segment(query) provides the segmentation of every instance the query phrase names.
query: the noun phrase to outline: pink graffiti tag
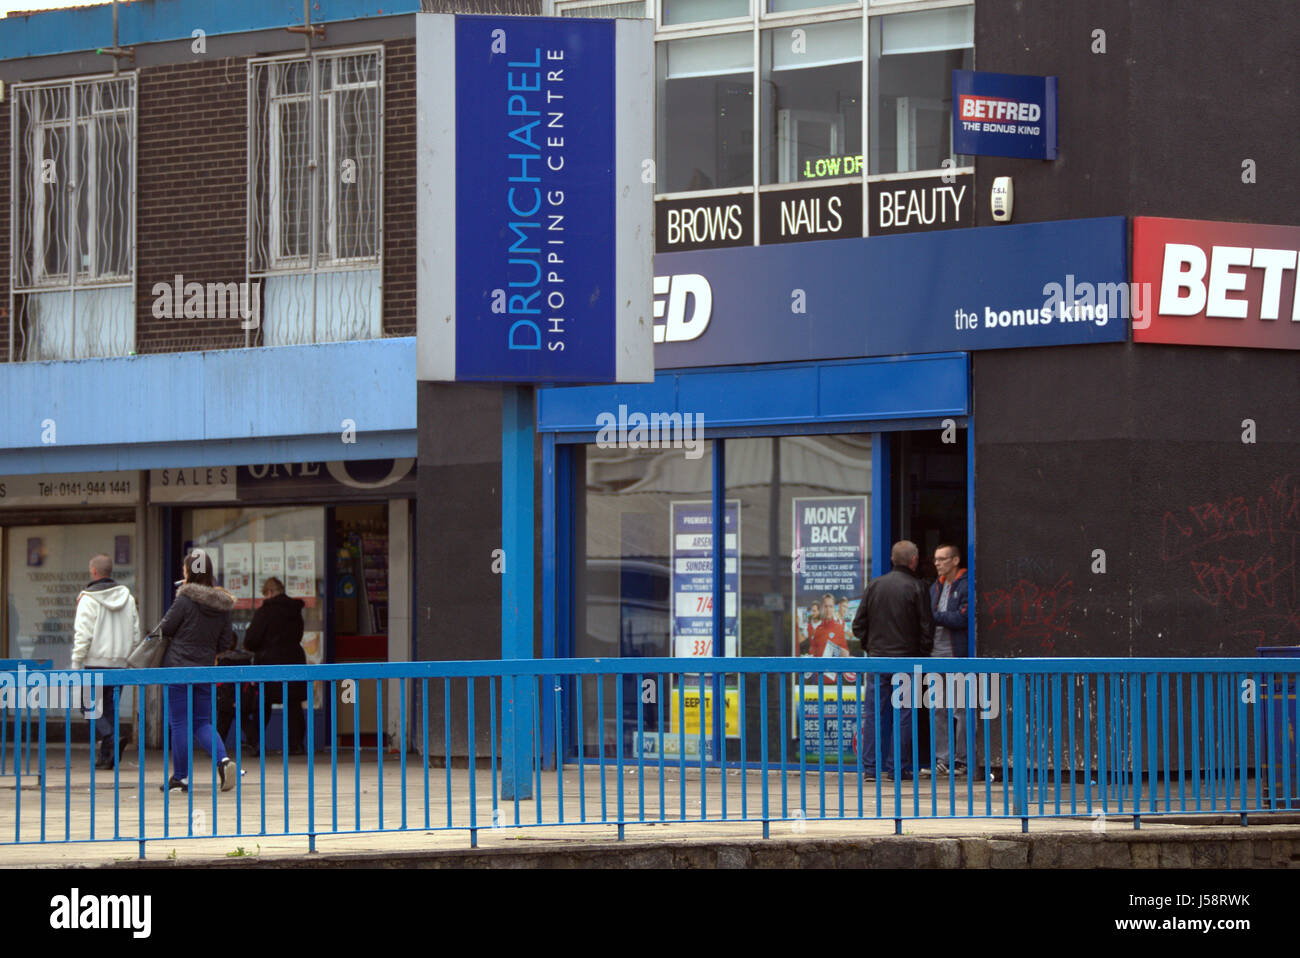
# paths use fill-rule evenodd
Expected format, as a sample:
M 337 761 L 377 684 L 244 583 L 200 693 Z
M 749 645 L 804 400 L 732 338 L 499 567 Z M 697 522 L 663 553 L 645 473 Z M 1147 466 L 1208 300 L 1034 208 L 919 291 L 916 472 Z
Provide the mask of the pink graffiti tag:
M 1211 606 L 1233 612 L 1229 626 L 1234 634 L 1258 644 L 1292 644 L 1300 639 L 1300 476 L 1284 475 L 1269 483 L 1265 491 L 1256 495 L 1235 495 L 1166 512 L 1162 520 L 1160 559 L 1184 569 L 1190 575 L 1192 593 Z
M 1068 637 L 1068 613 L 1074 603 L 1074 584 L 1069 575 L 1062 575 L 1054 585 L 1042 586 L 1022 578 L 1013 587 L 990 590 L 986 597 L 993 628 L 1004 629 L 1005 638 L 1022 643 L 1035 643 L 1048 652 L 1054 651 L 1057 641 Z

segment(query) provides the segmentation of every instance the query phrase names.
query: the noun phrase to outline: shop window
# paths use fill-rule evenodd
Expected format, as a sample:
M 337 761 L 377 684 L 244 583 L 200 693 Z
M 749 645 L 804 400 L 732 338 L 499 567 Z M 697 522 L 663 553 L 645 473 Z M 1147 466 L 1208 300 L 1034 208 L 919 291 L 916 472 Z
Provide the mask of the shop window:
M 711 449 L 691 460 L 681 450 L 627 450 L 585 446 L 574 450 L 579 474 L 586 475 L 586 496 L 578 515 L 579 579 L 574 598 L 575 655 L 582 657 L 675 657 L 680 663 L 680 677 L 666 677 L 654 704 L 644 702 L 631 678 L 625 682 L 622 716 L 614 708 L 617 679 L 584 681 L 582 694 L 584 755 L 593 756 L 603 741 L 608 755 L 621 740 L 625 755 L 635 754 L 639 707 L 642 732 L 657 732 L 662 703 L 665 734 L 677 732 L 679 705 L 688 735 L 698 732 L 700 678 L 713 654 L 712 479 Z M 727 655 L 832 657 L 862 654 L 850 624 L 870 571 L 871 437 L 864 434 L 734 439 L 725 441 L 727 488 L 717 493 L 724 496 L 724 637 Z M 745 689 L 751 730 L 759 729 L 757 678 Z M 733 738 L 739 698 L 735 675 L 724 692 Z M 786 701 L 792 710 L 799 693 L 788 689 Z M 780 695 L 775 685 L 769 688 L 771 704 Z M 749 738 L 756 759 L 758 734 Z M 773 736 L 771 757 L 782 747 Z M 792 717 L 788 725 L 792 736 L 799 725 Z M 712 695 L 706 676 L 705 700 Z
M 753 185 L 753 63 L 752 32 L 707 37 L 662 41 L 657 46 L 658 98 L 658 191 L 678 192 Z
M 255 611 L 263 602 L 263 587 L 267 579 L 275 576 L 284 586 L 286 595 L 303 601 L 304 634 L 303 645 L 309 662 L 324 662 L 325 510 L 321 507 L 273 507 L 251 508 L 228 507 L 183 510 L 180 523 L 181 553 L 196 547 L 208 553 L 217 583 L 235 596 L 234 625 L 240 644 Z
M 957 166 L 967 165 L 967 158 L 955 156 L 952 151 L 951 71 L 973 67 L 973 7 L 968 6 L 872 18 L 870 33 L 870 136 L 871 144 L 870 173 L 877 174 L 939 169 L 945 159 L 952 159 Z
M 786 183 L 829 176 L 861 174 L 862 129 L 862 19 L 855 19 L 766 30 L 762 32 L 762 150 L 761 154 L 762 184 Z
M 132 590 L 139 601 L 135 576 L 137 558 L 134 522 L 118 523 L 68 524 L 11 527 L 5 530 L 7 566 L 7 657 L 52 661 L 53 669 L 69 669 L 71 662 L 77 597 L 89 581 L 89 559 L 102 552 L 113 559 L 112 579 Z
M 382 134 L 383 53 L 380 49 L 316 54 L 310 58 L 282 58 L 250 61 L 250 178 L 248 254 L 251 276 L 262 280 L 266 289 L 262 327 L 264 344 L 273 345 L 378 337 L 381 333 L 378 288 L 381 274 Z
M 710 444 L 701 440 L 696 458 L 687 457 L 685 449 L 634 450 L 588 446 L 575 449 L 578 473 L 586 476 L 586 495 L 580 511 L 577 538 L 580 550 L 574 600 L 574 654 L 580 657 L 637 657 L 673 655 L 673 586 L 675 578 L 686 601 L 699 601 L 682 576 L 701 578 L 700 568 L 674 567 L 674 515 L 688 505 L 694 509 L 709 501 L 712 466 Z M 628 736 L 635 733 L 638 695 L 630 678 L 625 684 L 622 722 L 616 710 L 615 678 L 593 678 L 582 683 L 582 734 L 588 756 L 603 743 L 611 751 L 623 730 L 625 755 L 633 743 Z M 696 636 L 681 636 L 686 643 Z
M 16 174 L 11 211 L 15 242 L 11 254 L 15 314 L 10 357 L 22 361 L 126 355 L 135 349 L 134 298 L 135 75 L 96 78 L 59 83 L 18 86 L 14 92 L 13 162 Z
M 776 14 L 829 6 L 862 6 L 862 0 L 848 0 L 848 2 L 837 2 L 837 0 L 766 0 L 766 9 L 768 13 Z

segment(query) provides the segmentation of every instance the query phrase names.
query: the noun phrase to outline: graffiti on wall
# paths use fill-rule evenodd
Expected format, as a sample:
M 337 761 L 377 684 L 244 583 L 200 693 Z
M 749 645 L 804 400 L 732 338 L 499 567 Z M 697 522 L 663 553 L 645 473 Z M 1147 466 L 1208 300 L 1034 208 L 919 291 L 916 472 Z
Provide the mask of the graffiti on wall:
M 1266 487 L 1165 512 L 1162 521 L 1160 558 L 1176 575 L 1180 574 L 1194 595 L 1201 601 L 1224 612 L 1232 621 L 1232 634 L 1250 639 L 1257 645 L 1300 645 L 1300 490 L 1300 475 L 1286 475 L 1269 482 Z
M 1021 578 L 1013 586 L 989 590 L 983 601 L 988 611 L 991 627 L 997 631 L 998 636 L 1023 652 L 1031 646 L 1049 654 L 1055 652 L 1058 642 L 1068 641 L 1073 635 L 1069 628 L 1069 612 L 1074 603 L 1074 582 L 1067 572 L 1050 585 Z

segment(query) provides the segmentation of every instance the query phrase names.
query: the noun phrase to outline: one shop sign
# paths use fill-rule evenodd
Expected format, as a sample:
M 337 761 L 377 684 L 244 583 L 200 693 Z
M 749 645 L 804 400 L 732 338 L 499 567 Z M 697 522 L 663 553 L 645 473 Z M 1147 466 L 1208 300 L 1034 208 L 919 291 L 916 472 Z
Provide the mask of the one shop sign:
M 1057 77 L 1048 77 L 955 70 L 952 79 L 953 125 L 953 150 L 956 154 L 985 155 L 1054 160 L 1057 156 Z
M 653 379 L 651 292 L 653 244 L 653 173 L 643 165 L 653 153 L 654 82 L 652 22 L 640 20 L 433 15 L 418 18 L 417 136 L 419 156 L 417 214 L 421 254 L 417 277 L 417 367 L 419 380 L 584 383 L 647 382 Z
M 1136 217 L 1133 222 L 1133 279 L 1136 286 L 1152 289 L 1150 316 L 1132 324 L 1135 342 L 1300 350 L 1300 297 L 1297 293 L 1297 268 L 1300 263 L 1300 227 Z

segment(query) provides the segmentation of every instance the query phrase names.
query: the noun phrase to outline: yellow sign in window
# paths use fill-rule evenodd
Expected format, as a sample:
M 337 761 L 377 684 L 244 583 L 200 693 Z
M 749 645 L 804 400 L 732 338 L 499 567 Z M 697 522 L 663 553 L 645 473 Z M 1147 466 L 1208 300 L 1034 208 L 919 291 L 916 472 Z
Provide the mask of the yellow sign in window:
M 687 736 L 700 734 L 700 690 L 697 682 L 693 683 L 688 680 L 685 686 L 684 697 L 679 703 L 679 696 L 683 695 L 683 689 L 674 689 L 671 696 L 670 730 L 678 735 L 679 707 L 682 715 L 682 728 Z M 725 735 L 729 738 L 739 738 L 739 693 L 737 688 L 729 688 L 724 691 L 725 711 Z M 706 679 L 704 691 L 704 719 L 706 736 L 712 733 L 713 714 L 712 709 L 712 688 L 710 680 Z

